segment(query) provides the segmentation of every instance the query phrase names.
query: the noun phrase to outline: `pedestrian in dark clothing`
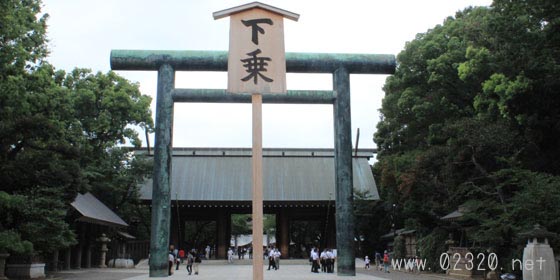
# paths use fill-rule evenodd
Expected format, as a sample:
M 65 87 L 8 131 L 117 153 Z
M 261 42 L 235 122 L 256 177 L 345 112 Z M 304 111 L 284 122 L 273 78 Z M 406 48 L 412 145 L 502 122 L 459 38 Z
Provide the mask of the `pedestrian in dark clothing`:
M 269 262 L 268 269 L 266 270 L 270 270 L 271 266 L 275 271 L 277 269 L 274 256 L 271 254 L 269 254 L 268 258 Z

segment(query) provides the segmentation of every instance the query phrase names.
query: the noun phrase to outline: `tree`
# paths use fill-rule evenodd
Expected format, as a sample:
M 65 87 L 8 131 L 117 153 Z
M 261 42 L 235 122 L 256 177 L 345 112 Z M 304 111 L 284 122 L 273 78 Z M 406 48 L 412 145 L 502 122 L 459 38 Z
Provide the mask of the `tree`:
M 16 195 L 10 195 L 6 192 L 0 191 L 0 209 L 4 216 L 0 225 L 0 253 L 16 253 L 20 254 L 25 253 L 31 253 L 33 250 L 33 244 L 26 240 L 21 240 L 20 233 L 12 229 L 6 229 L 12 227 L 16 220 L 22 218 L 22 211 L 21 206 L 24 205 L 24 197 Z
M 16 78 L 24 73 L 28 70 L 31 70 L 45 58 L 48 52 L 45 44 L 46 38 L 46 22 L 48 15 L 44 15 L 37 17 L 40 11 L 41 1 L 27 1 L 7 0 L 0 3 L 0 22 L 2 26 L 0 40 L 0 72 L 0 79 L 2 82 L 2 93 L 6 93 L 7 88 L 4 83 L 11 78 Z
M 6 201 L 16 201 L 22 199 L 26 202 L 9 209 L 0 219 L 0 232 L 11 232 L 16 238 L 32 242 L 36 251 L 45 252 L 53 247 L 64 247 L 74 242 L 74 237 L 64 220 L 67 206 L 79 189 L 81 176 L 77 167 L 78 151 L 76 145 L 79 135 L 72 127 L 73 121 L 67 117 L 72 114 L 72 108 L 68 104 L 68 95 L 56 87 L 53 79 L 55 75 L 54 68 L 43 60 L 47 54 L 46 43 L 46 23 L 47 15 L 37 17 L 40 11 L 40 1 L 3 1 L 0 5 L 0 91 L 0 177 Z M 15 215 L 26 219 L 9 219 Z
M 208 244 L 216 244 L 215 236 L 216 228 L 216 221 L 199 220 L 191 221 L 185 224 L 185 230 L 184 234 L 186 241 L 185 248 L 197 249 L 200 253 Z
M 470 225 L 466 235 L 471 245 L 493 250 L 504 260 L 518 253 L 515 241 L 517 234 L 537 222 L 558 233 L 557 221 L 545 215 L 550 205 L 539 201 L 549 201 L 542 190 L 547 190 L 553 200 L 557 196 L 554 187 L 560 167 L 558 143 L 560 128 L 560 98 L 557 94 L 560 84 L 557 80 L 560 58 L 560 7 L 553 1 L 508 1 L 496 0 L 491 8 L 468 8 L 425 33 L 417 35 L 398 56 L 398 67 L 395 75 L 388 78 L 384 88 L 386 93 L 381 110 L 382 120 L 374 137 L 379 149 L 378 160 L 374 168 L 379 175 L 382 200 L 402 206 L 399 222 L 421 234 L 421 242 L 432 244 L 430 249 L 423 245 L 421 255 L 433 257 L 440 251 L 439 244 L 445 235 L 445 225 L 439 218 L 463 205 L 470 210 L 464 220 Z M 531 219 L 524 219 L 527 215 L 524 209 L 531 209 Z
M 276 233 L 276 215 L 270 214 L 265 214 L 263 218 L 263 233 L 270 235 Z
M 150 98 L 140 94 L 137 86 L 112 72 L 91 74 L 89 70 L 77 69 L 68 74 L 57 70 L 45 60 L 47 54 L 46 39 L 46 22 L 48 15 L 40 15 L 40 1 L 15 1 L 9 0 L 0 2 L 0 108 L 0 178 L 3 198 L 0 207 L 6 210 L 0 218 L 0 234 L 14 240 L 21 240 L 26 247 L 27 241 L 32 242 L 35 253 L 46 254 L 60 248 L 67 247 L 77 242 L 67 220 L 69 205 L 79 192 L 92 191 L 111 208 L 126 218 L 144 220 L 148 210 L 138 206 L 138 182 L 149 176 L 151 163 L 134 155 L 124 144 L 141 145 L 133 126 L 141 126 L 149 131 L 153 125 L 149 108 Z M 21 200 L 26 202 L 19 204 L 13 202 Z
M 237 245 L 237 239 L 239 235 L 250 234 L 251 232 L 251 228 L 249 224 L 251 220 L 251 215 L 249 214 L 234 214 L 232 215 L 231 216 L 231 235 L 233 235 L 236 243 Z
M 513 126 L 520 131 L 528 142 L 525 151 L 521 156 L 528 168 L 558 175 L 560 169 L 558 144 L 557 140 L 560 135 L 560 97 L 556 94 L 560 88 L 560 83 L 557 78 L 560 72 L 559 62 L 560 58 L 560 37 L 557 32 L 560 28 L 560 9 L 554 1 L 512 1 L 495 0 L 493 6 L 492 19 L 485 31 L 489 39 L 472 46 L 465 62 L 459 69 L 464 80 L 479 81 L 482 86 L 475 100 L 475 105 L 478 113 L 493 118 L 503 118 L 512 122 Z
M 142 145 L 135 127 L 142 127 L 152 132 L 153 122 L 150 109 L 151 98 L 140 93 L 138 84 L 132 83 L 112 72 L 92 74 L 89 69 L 74 69 L 72 72 L 59 79 L 59 86 L 71 93 L 71 100 L 77 127 L 81 134 L 80 167 L 82 171 L 84 189 L 90 191 L 110 208 L 127 220 L 140 222 L 133 225 L 132 232 L 139 237 L 144 236 L 146 239 L 149 235 L 149 209 L 141 206 L 138 185 L 151 176 L 152 166 L 152 161 L 145 157 L 134 154 L 133 150 L 123 145 L 131 145 L 136 149 Z
M 362 192 L 354 190 L 354 214 L 356 218 L 355 229 L 355 238 L 359 243 L 357 254 L 362 256 L 369 255 L 373 255 L 375 251 L 382 251 L 385 247 L 380 238 L 384 234 L 388 233 L 388 228 L 391 228 L 391 214 L 392 206 L 383 201 L 370 200 L 371 195 L 367 192 Z

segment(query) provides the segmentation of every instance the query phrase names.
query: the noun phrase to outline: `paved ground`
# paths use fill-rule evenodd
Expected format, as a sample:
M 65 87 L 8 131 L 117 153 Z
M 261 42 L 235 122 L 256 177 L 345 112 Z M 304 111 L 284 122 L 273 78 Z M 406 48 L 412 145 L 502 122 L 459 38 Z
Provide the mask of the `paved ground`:
M 452 280 L 456 280 L 456 278 L 447 277 L 446 275 L 442 274 L 433 274 L 421 273 L 423 274 L 418 273 L 412 274 L 414 273 L 407 273 L 399 271 L 391 271 L 390 273 L 386 273 L 382 271 L 369 270 L 365 270 L 362 268 L 357 268 L 356 271 L 359 274 L 366 274 L 380 278 L 372 278 L 375 279 L 380 279 L 403 280 L 435 280 L 439 279 Z
M 148 275 L 148 270 L 126 269 L 81 269 L 79 270 L 75 270 L 61 271 L 54 274 L 52 278 L 59 279 L 63 279 L 92 280 L 96 279 L 113 280 L 119 280 L 128 279 L 137 276 Z
M 398 280 L 417 280 L 452 279 L 439 275 L 413 274 L 394 271 L 390 273 L 385 273 L 373 270 L 364 270 L 361 263 L 357 261 L 356 277 L 340 277 L 335 274 L 319 273 L 311 273 L 309 265 L 298 262 L 293 262 L 285 261 L 278 271 L 268 271 L 265 265 L 264 276 L 264 280 L 332 280 L 336 279 L 357 280 L 381 280 L 385 279 Z M 247 262 L 237 262 L 237 264 L 228 264 L 224 261 L 206 261 L 200 265 L 200 275 L 187 275 L 184 264 L 171 276 L 166 279 L 191 279 L 206 280 L 210 279 L 225 280 L 246 280 L 252 278 L 252 266 L 244 264 Z M 142 280 L 155 279 L 148 277 L 149 272 L 147 267 L 143 266 L 135 269 L 89 269 L 62 271 L 55 274 L 54 277 L 60 279 L 92 280 L 96 279 L 119 280 Z

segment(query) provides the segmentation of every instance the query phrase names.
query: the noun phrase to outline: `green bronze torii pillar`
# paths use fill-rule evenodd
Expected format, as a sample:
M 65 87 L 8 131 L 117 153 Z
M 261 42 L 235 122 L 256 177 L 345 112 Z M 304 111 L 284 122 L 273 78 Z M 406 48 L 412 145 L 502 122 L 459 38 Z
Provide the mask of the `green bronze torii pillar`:
M 233 103 L 251 103 L 251 95 L 230 95 L 225 90 L 205 89 L 174 89 L 175 71 L 227 71 L 228 54 L 224 51 L 162 51 L 140 50 L 112 50 L 110 59 L 112 70 L 158 71 L 154 160 L 154 171 L 152 205 L 152 220 L 150 254 L 150 277 L 167 277 L 167 255 L 169 243 L 170 215 L 170 199 L 172 148 L 173 106 L 174 102 L 210 102 Z M 263 103 L 320 104 L 333 104 L 334 121 L 336 200 L 336 234 L 338 258 L 337 265 L 337 275 L 355 276 L 352 156 L 350 94 L 350 74 L 394 74 L 396 64 L 394 55 L 362 54 L 294 53 L 286 53 L 286 71 L 293 73 L 333 73 L 333 91 L 290 91 L 285 95 L 263 95 Z

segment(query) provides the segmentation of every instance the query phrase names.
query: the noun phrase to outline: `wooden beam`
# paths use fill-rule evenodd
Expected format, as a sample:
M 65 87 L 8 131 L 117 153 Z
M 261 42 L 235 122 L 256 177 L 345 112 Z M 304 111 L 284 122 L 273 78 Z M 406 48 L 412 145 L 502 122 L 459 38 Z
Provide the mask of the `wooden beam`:
M 263 280 L 263 250 L 262 246 L 263 242 L 263 202 L 262 151 L 262 95 L 258 94 L 252 94 L 252 135 L 252 188 L 253 192 L 252 213 L 252 225 L 253 247 L 253 280 Z
M 159 50 L 112 50 L 110 60 L 112 70 L 132 70 L 143 71 L 158 70 L 162 64 L 169 64 L 177 71 L 227 71 L 228 52 L 224 51 L 181 51 Z M 294 53 L 286 52 L 286 71 L 293 73 L 334 73 L 339 67 L 343 67 L 351 74 L 393 74 L 396 66 L 396 60 L 394 55 L 390 54 L 352 54 L 330 53 Z

